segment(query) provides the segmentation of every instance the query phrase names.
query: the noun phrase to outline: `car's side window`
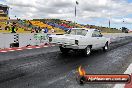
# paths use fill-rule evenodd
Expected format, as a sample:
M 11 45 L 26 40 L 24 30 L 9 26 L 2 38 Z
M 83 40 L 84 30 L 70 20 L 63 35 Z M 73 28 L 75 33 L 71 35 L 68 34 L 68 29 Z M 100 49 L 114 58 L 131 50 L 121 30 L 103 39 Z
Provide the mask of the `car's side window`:
M 84 37 L 87 33 L 87 31 L 86 30 L 82 30 L 82 34 Z
M 99 31 L 95 30 L 92 35 L 92 37 L 103 37 L 100 35 L 102 35 Z

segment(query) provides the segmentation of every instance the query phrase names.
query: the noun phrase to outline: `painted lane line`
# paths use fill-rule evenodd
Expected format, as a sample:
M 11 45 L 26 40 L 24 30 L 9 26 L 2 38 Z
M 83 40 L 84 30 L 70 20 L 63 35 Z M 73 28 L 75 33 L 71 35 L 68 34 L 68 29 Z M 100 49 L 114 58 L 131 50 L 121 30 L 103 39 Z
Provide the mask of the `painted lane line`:
M 132 74 L 132 64 L 130 64 L 126 71 L 124 72 L 124 74 L 130 74 L 131 75 Z M 129 88 L 129 87 L 126 87 L 126 84 L 117 84 L 113 88 Z M 132 88 L 130 87 L 130 88 Z
M 42 46 L 45 47 L 50 47 L 48 46 Z
M 29 49 L 29 50 L 32 49 L 39 48 L 37 49 L 44 47 L 50 47 L 47 45 L 43 45 L 39 46 L 31 46 L 25 47 L 13 48 L 8 48 L 5 50 L 1 50 L 0 52 L 4 53 L 7 52 L 20 51 L 20 50 Z M 56 45 L 52 45 L 50 46 L 54 46 Z
M 40 47 L 34 47 L 37 48 L 42 48 Z
M 52 45 L 50 46 L 54 46 L 56 45 Z
M 14 49 L 12 48 L 7 48 L 10 49 Z
M 4 53 L 8 51 L 0 51 L 0 52 Z
M 16 51 L 14 50 L 7 50 L 10 51 Z
M 15 49 L 19 51 L 22 50 L 24 49 L 22 49 Z
M 25 48 L 28 49 L 34 49 L 32 48 Z

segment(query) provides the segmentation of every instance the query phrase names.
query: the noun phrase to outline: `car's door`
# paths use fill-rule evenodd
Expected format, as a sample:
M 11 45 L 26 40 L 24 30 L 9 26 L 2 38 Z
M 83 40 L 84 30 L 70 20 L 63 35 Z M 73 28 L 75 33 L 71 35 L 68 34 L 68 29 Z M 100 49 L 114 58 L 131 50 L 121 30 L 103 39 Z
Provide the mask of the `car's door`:
M 105 40 L 103 36 L 102 38 L 102 34 L 97 30 L 93 30 L 95 31 L 92 33 L 92 39 L 93 45 L 93 49 L 100 48 L 104 46 L 104 40 Z

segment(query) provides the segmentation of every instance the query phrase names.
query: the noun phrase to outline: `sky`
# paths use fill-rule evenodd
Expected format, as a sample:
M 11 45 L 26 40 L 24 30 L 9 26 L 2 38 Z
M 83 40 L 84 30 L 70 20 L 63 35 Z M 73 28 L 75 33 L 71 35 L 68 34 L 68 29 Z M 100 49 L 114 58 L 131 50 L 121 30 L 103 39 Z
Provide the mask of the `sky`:
M 77 23 L 94 25 L 99 26 L 103 26 L 107 27 L 110 26 L 108 25 L 110 19 L 112 29 L 113 28 L 117 28 L 126 27 L 131 30 L 132 30 L 132 0 L 5 0 L 0 0 L 0 4 L 4 4 L 10 6 L 9 15 L 11 18 L 15 18 L 15 16 L 18 18 L 25 19 L 50 18 L 55 18 L 67 20 L 76 21 Z M 77 16 L 75 19 L 75 8 L 75 4 L 77 9 Z M 77 5 L 76 6 L 76 1 L 78 1 L 79 4 Z

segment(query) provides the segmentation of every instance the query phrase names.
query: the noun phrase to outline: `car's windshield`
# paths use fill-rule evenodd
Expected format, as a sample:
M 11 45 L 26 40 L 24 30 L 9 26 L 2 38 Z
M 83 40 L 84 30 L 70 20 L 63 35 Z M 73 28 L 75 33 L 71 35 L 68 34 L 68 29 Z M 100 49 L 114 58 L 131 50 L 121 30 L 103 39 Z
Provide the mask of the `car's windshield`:
M 87 30 L 83 29 L 73 29 L 69 30 L 66 34 L 77 35 L 81 35 L 85 36 L 87 32 Z

